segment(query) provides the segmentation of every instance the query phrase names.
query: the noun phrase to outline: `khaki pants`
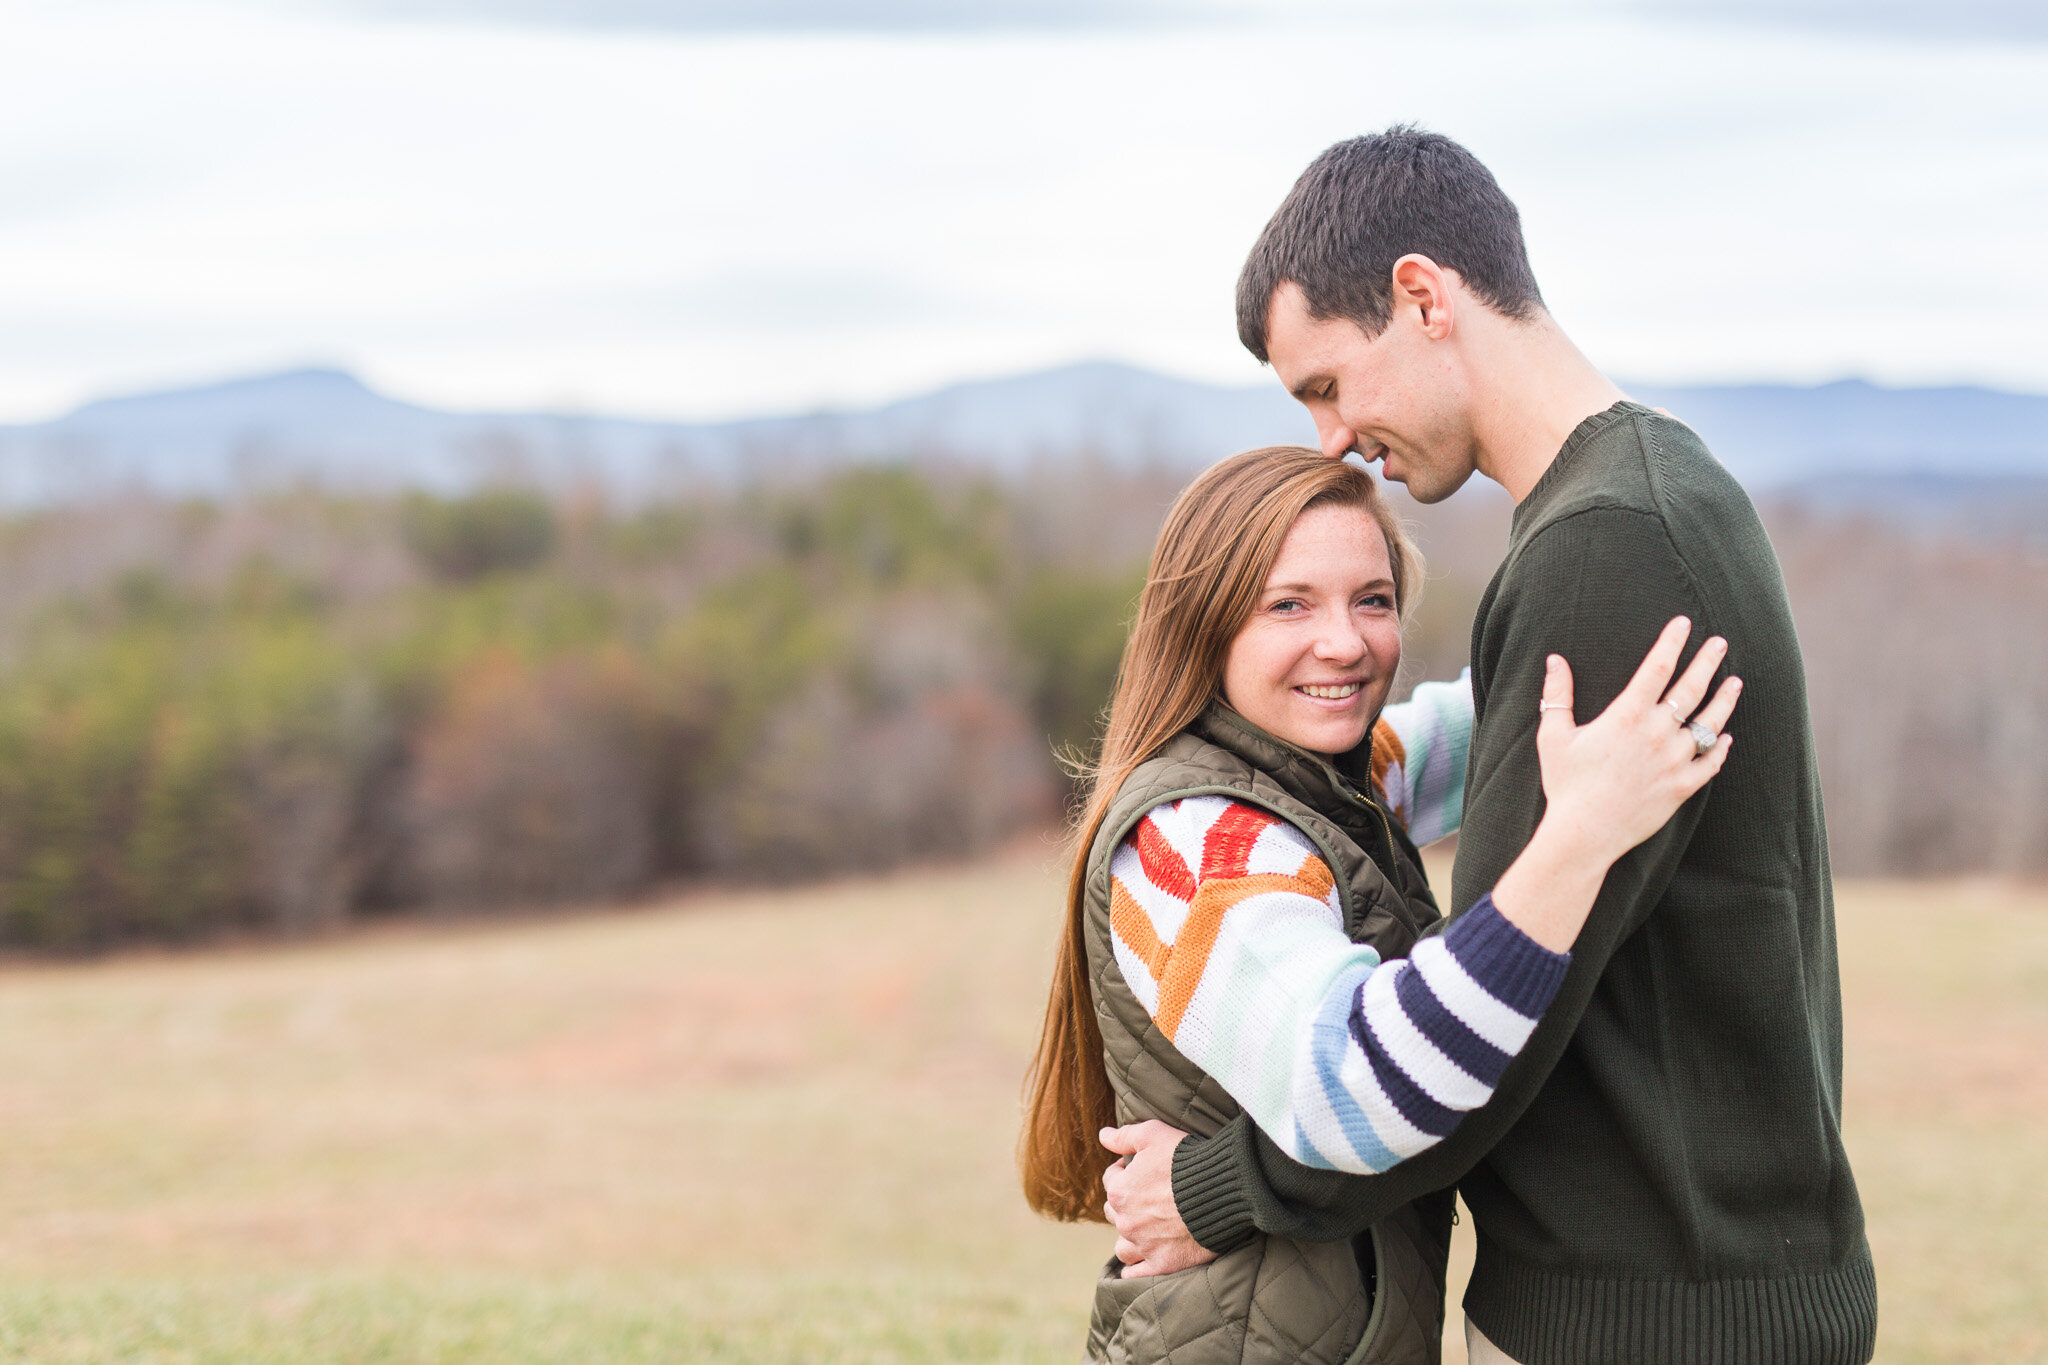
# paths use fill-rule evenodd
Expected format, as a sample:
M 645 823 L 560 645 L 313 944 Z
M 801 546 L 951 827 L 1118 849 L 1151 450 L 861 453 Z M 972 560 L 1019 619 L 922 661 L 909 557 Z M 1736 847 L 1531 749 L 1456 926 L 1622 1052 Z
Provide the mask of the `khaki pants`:
M 1514 1361 L 1491 1342 L 1484 1335 L 1468 1317 L 1465 1321 L 1465 1339 L 1470 1365 L 1517 1365 Z

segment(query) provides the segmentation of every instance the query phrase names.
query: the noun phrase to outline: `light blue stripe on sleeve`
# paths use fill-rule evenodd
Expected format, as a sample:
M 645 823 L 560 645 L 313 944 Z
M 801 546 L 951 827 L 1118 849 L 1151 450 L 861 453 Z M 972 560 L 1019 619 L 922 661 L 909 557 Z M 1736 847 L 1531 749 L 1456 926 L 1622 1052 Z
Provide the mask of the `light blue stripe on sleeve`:
M 1355 1153 L 1356 1160 L 1343 1162 L 1344 1169 L 1372 1173 L 1383 1172 L 1398 1164 L 1401 1158 L 1386 1145 L 1373 1123 L 1346 1086 L 1341 1069 L 1348 1049 L 1354 1046 L 1350 1025 L 1353 1004 L 1371 971 L 1361 969 L 1346 973 L 1326 997 L 1313 1027 L 1313 1050 L 1317 1082 L 1343 1136 Z
M 1288 1154 L 1301 1164 L 1315 1169 L 1338 1170 L 1338 1166 L 1321 1153 L 1307 1133 L 1297 1115 L 1294 1125 L 1294 1138 Z

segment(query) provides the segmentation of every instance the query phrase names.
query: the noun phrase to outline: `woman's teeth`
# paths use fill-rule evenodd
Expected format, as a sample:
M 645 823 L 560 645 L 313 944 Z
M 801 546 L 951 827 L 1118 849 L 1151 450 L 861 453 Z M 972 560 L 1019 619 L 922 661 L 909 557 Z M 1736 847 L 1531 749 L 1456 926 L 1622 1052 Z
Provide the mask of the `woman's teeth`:
M 1307 695 L 1325 699 L 1341 699 L 1350 697 L 1359 691 L 1361 684 L 1354 682 L 1340 685 L 1304 685 L 1296 689 Z

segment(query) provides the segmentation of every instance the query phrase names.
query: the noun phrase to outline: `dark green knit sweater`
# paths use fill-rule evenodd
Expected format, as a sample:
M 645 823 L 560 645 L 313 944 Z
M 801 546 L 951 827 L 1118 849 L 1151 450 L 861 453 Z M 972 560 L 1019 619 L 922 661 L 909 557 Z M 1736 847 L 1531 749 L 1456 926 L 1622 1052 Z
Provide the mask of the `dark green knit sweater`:
M 1684 613 L 1696 624 L 1689 652 L 1709 634 L 1722 634 L 1746 690 L 1729 726 L 1736 743 L 1721 775 L 1608 874 L 1559 994 L 1491 1100 L 1438 1146 L 1380 1176 L 1348 1177 L 1295 1165 L 1244 1120 L 1176 1152 L 1173 1187 L 1184 1218 L 1202 1244 L 1219 1249 L 1260 1230 L 1310 1238 L 1345 1237 L 1418 1193 L 1456 1182 L 1474 1214 L 1480 1250 L 1465 1310 L 1495 1344 L 1526 1365 L 1648 1365 L 1728 1361 L 1862 1365 L 1874 1352 L 1876 1292 L 1858 1197 L 1840 1138 L 1841 1020 L 1830 876 L 1801 659 L 1777 562 L 1747 496 L 1686 426 L 1630 402 L 1585 420 L 1516 512 L 1507 555 L 1478 610 L 1471 635 L 1476 721 L 1452 905 L 1468 908 L 1499 879 L 1530 838 L 1544 808 L 1534 734 L 1545 654 L 1562 653 L 1574 668 L 1577 719 L 1589 721 L 1619 692 L 1668 618 Z

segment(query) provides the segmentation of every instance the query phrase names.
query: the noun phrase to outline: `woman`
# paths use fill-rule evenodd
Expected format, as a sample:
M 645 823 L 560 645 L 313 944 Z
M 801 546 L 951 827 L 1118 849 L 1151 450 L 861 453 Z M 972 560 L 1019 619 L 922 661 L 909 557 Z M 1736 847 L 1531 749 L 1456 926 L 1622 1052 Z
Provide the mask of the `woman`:
M 1608 866 L 1670 817 L 1722 765 L 1729 739 L 1699 745 L 1672 720 L 1693 715 L 1724 649 L 1712 640 L 1666 694 L 1686 630 L 1674 621 L 1621 698 L 1589 726 L 1572 724 L 1569 669 L 1552 658 L 1538 736 L 1548 808 L 1534 838 L 1497 887 L 1441 934 L 1416 942 L 1438 917 L 1413 843 L 1388 814 L 1369 739 L 1400 662 L 1400 623 L 1420 584 L 1420 564 L 1368 473 L 1299 448 L 1268 448 L 1227 459 L 1195 480 L 1167 515 L 1126 649 L 1069 882 L 1068 921 L 1033 1076 L 1022 1163 L 1031 1206 L 1064 1220 L 1102 1218 L 1101 1127 L 1153 1118 L 1206 1135 L 1243 1110 L 1296 1161 L 1348 1171 L 1380 1171 L 1433 1145 L 1485 1099 L 1549 1002 Z M 1442 1281 L 1450 1202 L 1442 1196 L 1410 1205 L 1347 1244 L 1261 1237 L 1178 1275 L 1130 1275 L 1113 1259 L 1098 1284 L 1087 1358 L 1101 1362 L 1434 1361 L 1440 1332 Z M 1731 679 L 1693 723 L 1717 732 L 1735 701 Z M 1463 753 L 1407 754 L 1410 765 L 1463 764 Z M 1409 818 L 1442 825 L 1405 781 Z

